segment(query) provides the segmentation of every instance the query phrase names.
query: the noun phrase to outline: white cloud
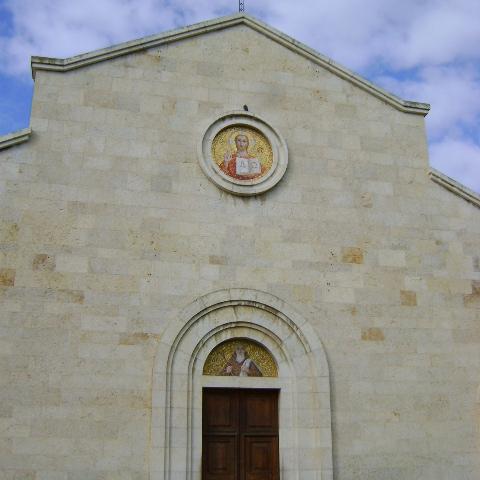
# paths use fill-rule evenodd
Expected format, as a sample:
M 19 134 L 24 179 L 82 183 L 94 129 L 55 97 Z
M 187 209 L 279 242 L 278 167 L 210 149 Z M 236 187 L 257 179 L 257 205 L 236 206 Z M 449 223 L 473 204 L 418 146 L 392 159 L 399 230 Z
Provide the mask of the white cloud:
M 475 191 L 480 192 L 480 146 L 468 140 L 460 140 L 447 138 L 438 143 L 434 143 L 430 148 L 430 161 L 432 166 L 439 170 Z
M 374 62 L 379 62 L 399 68 L 410 68 L 420 65 L 435 65 L 466 58 L 480 58 L 478 46 L 480 42 L 480 3 L 476 0 L 337 0 L 333 2 L 320 2 L 316 0 L 301 0 L 292 5 L 291 1 L 266 0 L 266 19 L 271 18 L 275 25 L 332 57 L 354 69 L 366 69 Z
M 480 2 L 468 0 L 456 0 L 454 1 L 440 1 L 424 3 L 425 7 L 408 26 L 405 32 L 405 41 L 396 43 L 392 52 L 393 56 L 392 60 L 398 68 L 409 68 L 421 65 L 436 65 L 464 59 L 480 58 L 480 51 L 477 47 L 480 43 Z
M 466 128 L 477 127 L 480 114 L 480 73 L 470 65 L 450 65 L 438 67 L 427 67 L 419 70 L 417 80 L 400 80 L 392 76 L 377 77 L 375 81 L 383 86 L 388 90 L 394 92 L 404 98 L 429 102 L 432 106 L 431 111 L 427 117 L 427 124 L 430 140 L 436 141 L 447 134 L 451 135 Z

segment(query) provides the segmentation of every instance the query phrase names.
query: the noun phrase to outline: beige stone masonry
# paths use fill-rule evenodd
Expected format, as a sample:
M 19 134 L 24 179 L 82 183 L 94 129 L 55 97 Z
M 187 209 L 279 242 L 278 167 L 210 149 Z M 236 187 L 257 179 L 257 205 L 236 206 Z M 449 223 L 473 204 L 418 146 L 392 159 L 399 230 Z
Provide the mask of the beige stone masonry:
M 235 16 L 159 36 L 144 44 L 78 58 L 68 65 L 40 61 L 36 67 L 30 142 L 23 133 L 0 139 L 0 475 L 5 480 L 181 480 L 199 480 L 200 391 L 203 386 L 249 387 L 261 385 L 284 389 L 280 428 L 283 477 L 298 480 L 388 480 L 479 480 L 480 282 L 480 212 L 476 195 L 436 173 L 430 178 L 423 106 L 412 114 L 339 72 L 333 64 L 246 17 Z M 203 174 L 196 153 L 209 121 L 244 106 L 280 131 L 288 147 L 289 163 L 282 180 L 272 190 L 249 197 L 235 196 L 218 188 Z M 219 342 L 238 335 L 266 344 L 281 368 L 278 380 L 203 378 L 201 366 L 209 351 Z

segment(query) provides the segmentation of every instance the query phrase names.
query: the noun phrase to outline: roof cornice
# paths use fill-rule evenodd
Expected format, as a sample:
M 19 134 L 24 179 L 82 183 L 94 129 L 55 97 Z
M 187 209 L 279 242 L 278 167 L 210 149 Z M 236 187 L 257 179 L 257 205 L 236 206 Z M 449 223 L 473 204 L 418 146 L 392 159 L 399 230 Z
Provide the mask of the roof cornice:
M 1 150 L 20 144 L 29 140 L 32 133 L 31 128 L 26 128 L 6 135 L 0 136 L 0 150 Z
M 241 13 L 204 22 L 127 42 L 103 49 L 63 59 L 33 56 L 31 58 L 32 77 L 35 78 L 36 72 L 42 70 L 60 72 L 65 72 L 114 58 L 188 38 L 242 24 L 247 26 L 330 71 L 376 97 L 382 100 L 403 112 L 423 115 L 427 115 L 430 108 L 430 104 L 404 100 L 384 90 L 311 48 L 247 14 Z
M 431 168 L 429 172 L 429 176 L 432 181 L 443 187 L 458 196 L 478 207 L 480 207 L 480 195 L 469 189 L 465 186 L 457 182 L 451 178 L 435 169 Z

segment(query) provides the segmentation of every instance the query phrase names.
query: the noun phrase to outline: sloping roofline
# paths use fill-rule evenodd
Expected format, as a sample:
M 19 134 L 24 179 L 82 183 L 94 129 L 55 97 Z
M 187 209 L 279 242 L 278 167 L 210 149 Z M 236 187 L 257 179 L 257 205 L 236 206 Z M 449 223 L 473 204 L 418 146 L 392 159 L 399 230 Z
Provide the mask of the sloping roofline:
M 29 140 L 32 133 L 32 131 L 30 127 L 20 130 L 4 135 L 0 136 L 0 150 L 2 150 L 25 142 Z
M 430 168 L 429 172 L 429 176 L 431 180 L 456 195 L 460 197 L 474 205 L 480 208 L 480 195 L 470 189 L 444 174 L 434 168 Z
M 64 72 L 125 55 L 214 31 L 225 29 L 237 25 L 245 25 L 319 65 L 326 69 L 403 112 L 423 115 L 427 115 L 430 108 L 430 104 L 404 100 L 382 89 L 318 52 L 251 16 L 243 13 L 222 17 L 208 21 L 123 43 L 110 47 L 71 57 L 63 59 L 33 56 L 31 58 L 32 77 L 35 78 L 36 72 L 42 70 Z

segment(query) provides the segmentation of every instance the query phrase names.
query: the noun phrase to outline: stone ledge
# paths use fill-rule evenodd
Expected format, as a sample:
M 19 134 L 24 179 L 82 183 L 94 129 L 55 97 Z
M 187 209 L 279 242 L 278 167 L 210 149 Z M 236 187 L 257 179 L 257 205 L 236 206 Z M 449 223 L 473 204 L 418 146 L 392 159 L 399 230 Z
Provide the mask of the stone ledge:
M 1 150 L 20 144 L 29 140 L 32 133 L 31 128 L 26 128 L 0 137 L 0 150 Z
M 480 195 L 469 189 L 446 175 L 435 169 L 430 168 L 429 175 L 430 179 L 434 182 L 440 185 L 451 192 L 478 207 L 480 207 Z
M 41 70 L 64 72 L 110 59 L 180 40 L 242 24 L 247 26 L 300 55 L 321 66 L 336 75 L 352 83 L 356 86 L 391 105 L 402 112 L 427 115 L 430 109 L 430 104 L 404 100 L 384 90 L 311 48 L 249 15 L 241 13 L 203 22 L 181 28 L 123 43 L 110 47 L 63 59 L 56 58 L 32 56 L 31 61 L 32 77 L 35 78 L 36 71 Z

